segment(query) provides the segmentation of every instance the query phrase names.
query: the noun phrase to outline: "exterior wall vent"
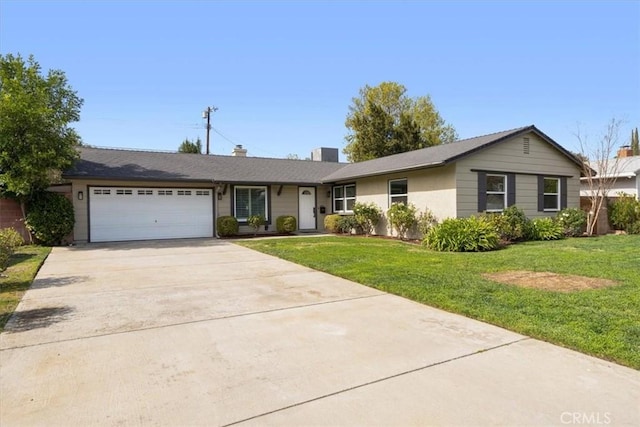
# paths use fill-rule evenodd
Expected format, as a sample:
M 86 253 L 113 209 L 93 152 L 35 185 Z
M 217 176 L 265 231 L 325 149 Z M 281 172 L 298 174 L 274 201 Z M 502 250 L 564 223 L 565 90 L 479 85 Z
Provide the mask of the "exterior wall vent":
M 526 138 L 523 138 L 523 153 L 526 154 L 530 154 L 530 141 L 528 137 L 524 137 Z

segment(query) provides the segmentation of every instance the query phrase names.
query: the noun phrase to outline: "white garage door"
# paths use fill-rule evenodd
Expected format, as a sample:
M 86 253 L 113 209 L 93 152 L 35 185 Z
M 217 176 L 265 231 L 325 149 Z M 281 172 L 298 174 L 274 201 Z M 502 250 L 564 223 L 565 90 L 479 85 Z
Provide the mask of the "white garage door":
M 205 237 L 213 237 L 213 193 L 212 189 L 174 188 L 89 187 L 89 209 L 90 241 L 95 242 L 161 239 Z

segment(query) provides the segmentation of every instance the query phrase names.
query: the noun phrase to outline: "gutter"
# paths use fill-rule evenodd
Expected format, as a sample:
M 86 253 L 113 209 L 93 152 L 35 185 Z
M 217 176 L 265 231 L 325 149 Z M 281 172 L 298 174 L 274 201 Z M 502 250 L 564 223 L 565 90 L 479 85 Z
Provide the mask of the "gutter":
M 400 169 L 388 169 L 371 173 L 353 175 L 330 180 L 324 180 L 320 182 L 323 184 L 329 184 L 342 181 L 346 181 L 356 179 L 365 178 L 383 175 L 393 173 L 397 173 L 418 170 L 423 169 L 443 166 L 449 163 L 445 161 L 439 161 L 439 162 L 423 164 Z

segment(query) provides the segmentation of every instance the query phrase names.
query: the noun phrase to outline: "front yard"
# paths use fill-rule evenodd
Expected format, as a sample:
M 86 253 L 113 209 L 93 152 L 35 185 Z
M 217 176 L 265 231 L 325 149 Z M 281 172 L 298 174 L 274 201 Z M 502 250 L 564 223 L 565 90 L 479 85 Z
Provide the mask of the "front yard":
M 50 252 L 52 248 L 33 245 L 18 247 L 10 261 L 8 269 L 0 276 L 0 332 L 4 331 L 4 327 L 17 306 L 26 290 L 29 288 L 38 270 Z
M 342 236 L 244 241 L 238 243 L 245 246 L 426 304 L 500 326 L 525 335 L 560 345 L 640 370 L 640 235 L 608 236 L 594 238 L 577 238 L 548 242 L 529 242 L 510 246 L 502 250 L 483 253 L 443 253 L 430 251 L 420 246 L 385 239 Z M 506 272 L 508 277 L 532 275 L 526 286 L 500 283 L 488 277 L 490 273 Z M 556 275 L 532 274 L 546 272 Z

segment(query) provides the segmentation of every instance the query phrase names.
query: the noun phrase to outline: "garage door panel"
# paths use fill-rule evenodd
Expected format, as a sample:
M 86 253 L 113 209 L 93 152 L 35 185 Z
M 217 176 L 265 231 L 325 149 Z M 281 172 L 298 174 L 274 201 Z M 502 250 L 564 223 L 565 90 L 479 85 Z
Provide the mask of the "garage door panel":
M 101 187 L 93 187 L 89 189 L 90 240 L 94 242 L 159 239 L 202 237 L 213 237 L 213 191 L 209 189 L 184 189 L 174 188 L 168 189 Z

